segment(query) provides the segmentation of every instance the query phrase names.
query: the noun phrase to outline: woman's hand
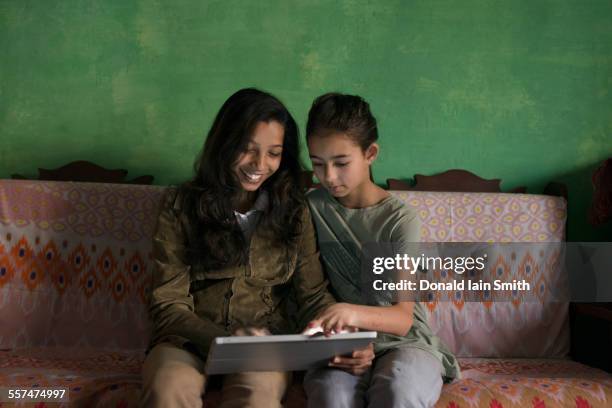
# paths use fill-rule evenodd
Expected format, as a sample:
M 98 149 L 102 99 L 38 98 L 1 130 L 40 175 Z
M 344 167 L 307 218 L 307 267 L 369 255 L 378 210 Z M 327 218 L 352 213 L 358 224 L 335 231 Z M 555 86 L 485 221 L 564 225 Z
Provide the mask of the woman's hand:
M 337 333 L 347 329 L 353 331 L 355 327 L 358 327 L 357 320 L 357 314 L 354 305 L 346 303 L 336 303 L 323 310 L 317 317 L 308 324 L 307 329 L 320 326 L 325 334 L 328 335 L 334 332 Z
M 355 375 L 360 375 L 366 372 L 370 367 L 375 357 L 373 350 L 373 343 L 370 343 L 366 348 L 355 350 L 350 357 L 335 357 L 330 361 L 329 366 L 341 369 Z
M 242 327 L 244 328 L 239 328 L 234 331 L 233 334 L 235 336 L 266 336 L 271 334 L 267 328 L 261 327 Z

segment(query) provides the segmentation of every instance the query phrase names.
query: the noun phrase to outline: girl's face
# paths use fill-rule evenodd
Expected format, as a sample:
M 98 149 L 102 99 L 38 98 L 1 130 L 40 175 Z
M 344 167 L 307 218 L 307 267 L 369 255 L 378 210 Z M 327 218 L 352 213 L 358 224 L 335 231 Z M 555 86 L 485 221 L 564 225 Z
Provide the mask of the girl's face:
M 256 126 L 247 146 L 246 150 L 241 153 L 233 167 L 233 171 L 243 190 L 250 192 L 255 191 L 279 168 L 281 161 L 284 137 L 284 127 L 278 121 L 272 121 L 268 122 L 259 122 Z M 225 158 L 218 158 L 222 160 Z
M 334 197 L 339 198 L 345 197 L 370 180 L 370 166 L 376 156 L 377 147 L 374 143 L 365 151 L 348 136 L 343 133 L 335 133 L 325 137 L 311 136 L 308 140 L 309 153 L 314 173 L 322 184 Z

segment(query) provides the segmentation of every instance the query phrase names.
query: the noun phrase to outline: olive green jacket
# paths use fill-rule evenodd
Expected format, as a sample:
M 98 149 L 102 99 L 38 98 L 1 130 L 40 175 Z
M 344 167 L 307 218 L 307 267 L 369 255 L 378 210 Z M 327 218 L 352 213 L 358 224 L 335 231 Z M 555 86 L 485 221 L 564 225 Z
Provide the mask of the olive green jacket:
M 294 332 L 297 325 L 300 329 L 319 312 L 335 301 L 327 289 L 328 284 L 321 266 L 312 222 L 307 205 L 304 209 L 301 230 L 296 247 L 275 245 L 258 226 L 251 239 L 248 264 L 216 270 L 206 270 L 202 267 L 193 267 L 185 262 L 189 222 L 182 212 L 175 192 L 171 191 L 166 195 L 158 220 L 157 228 L 153 240 L 153 252 L 155 267 L 149 307 L 149 313 L 153 323 L 153 331 L 149 348 L 164 341 L 196 352 L 205 358 L 213 338 L 220 336 L 229 336 L 235 329 L 247 326 L 266 327 L 274 334 Z M 287 306 L 290 295 L 294 296 L 297 309 L 297 322 L 289 317 Z

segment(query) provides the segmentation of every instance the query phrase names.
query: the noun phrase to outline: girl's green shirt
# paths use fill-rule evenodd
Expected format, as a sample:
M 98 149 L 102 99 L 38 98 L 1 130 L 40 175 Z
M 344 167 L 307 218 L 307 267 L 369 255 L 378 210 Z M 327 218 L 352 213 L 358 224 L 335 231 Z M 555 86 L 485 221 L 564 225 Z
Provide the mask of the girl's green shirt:
M 359 284 L 364 281 L 363 255 L 369 245 L 386 244 L 397 254 L 420 255 L 413 253 L 420 239 L 420 222 L 415 211 L 409 208 L 395 196 L 390 196 L 373 206 L 357 209 L 346 208 L 339 203 L 324 189 L 317 189 L 308 193 L 308 200 L 316 229 L 321 258 L 334 292 L 339 301 L 356 304 L 379 306 L 387 306 L 391 304 L 389 292 L 367 290 Z M 427 318 L 423 305 L 416 301 L 414 309 L 413 324 L 406 336 L 399 336 L 381 332 L 375 344 L 375 351 L 377 355 L 391 349 L 402 347 L 415 347 L 428 351 L 438 358 L 444 368 L 444 377 L 448 380 L 460 377 L 459 365 L 455 357 L 431 330 L 427 323 Z

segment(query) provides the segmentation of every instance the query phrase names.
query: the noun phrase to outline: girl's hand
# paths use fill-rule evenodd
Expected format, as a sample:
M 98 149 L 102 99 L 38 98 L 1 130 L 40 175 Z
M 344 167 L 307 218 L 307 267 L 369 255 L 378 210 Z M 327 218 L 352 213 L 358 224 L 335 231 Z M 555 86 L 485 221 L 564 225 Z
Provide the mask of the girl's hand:
M 370 368 L 375 357 L 373 349 L 373 343 L 370 343 L 366 348 L 355 350 L 350 357 L 335 357 L 329 362 L 329 366 L 341 369 L 355 375 L 360 375 L 366 372 Z
M 261 327 L 243 327 L 245 328 L 240 328 L 235 330 L 233 334 L 235 336 L 264 336 L 269 335 L 271 334 L 267 328 Z
M 310 328 L 320 326 L 325 334 L 329 335 L 334 332 L 338 333 L 344 329 L 347 329 L 353 331 L 357 324 L 357 314 L 353 305 L 345 303 L 337 303 L 330 306 L 323 311 L 312 321 L 308 324 L 307 329 Z

